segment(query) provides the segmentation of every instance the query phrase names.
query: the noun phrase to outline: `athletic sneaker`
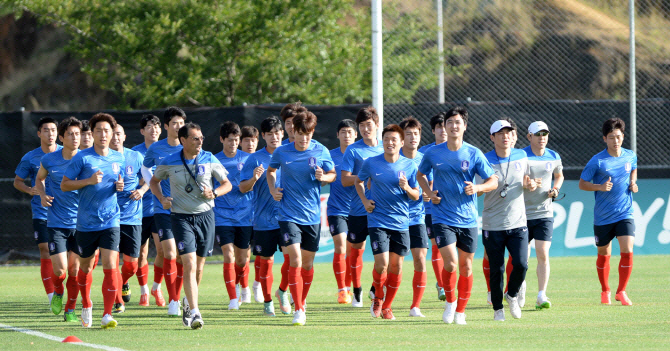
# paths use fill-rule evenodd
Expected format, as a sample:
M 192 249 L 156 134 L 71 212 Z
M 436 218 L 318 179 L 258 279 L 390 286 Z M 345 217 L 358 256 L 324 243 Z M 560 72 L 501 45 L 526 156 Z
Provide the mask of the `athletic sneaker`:
M 425 318 L 425 315 L 422 314 L 419 307 L 412 307 L 409 313 L 410 318 L 411 317 L 420 317 Z
M 240 304 L 245 303 L 251 303 L 251 291 L 249 287 L 248 287 L 240 289 L 242 290 L 239 296 L 239 300 Z
M 271 302 L 264 302 L 264 315 L 270 317 L 275 317 L 275 312 L 274 308 L 273 301 L 269 301 Z
M 512 297 L 505 293 L 505 299 L 507 300 L 510 310 L 511 315 L 515 318 L 517 319 L 521 318 L 521 309 L 518 302 L 518 298 L 516 297 Z
M 382 300 L 376 298 L 372 300 L 372 303 L 370 309 L 371 316 L 374 318 L 378 318 L 381 314 L 382 310 Z
M 545 296 L 541 296 L 543 297 L 538 296 L 536 303 L 536 309 L 548 309 L 551 307 L 551 303 L 547 297 Z
M 116 320 L 114 320 L 112 316 L 109 314 L 105 314 L 102 319 L 101 324 L 102 329 L 115 328 L 117 325 L 118 324 Z
M 254 281 L 252 285 L 254 298 L 255 302 L 260 303 L 264 302 L 264 297 L 262 291 L 262 287 L 260 282 Z
M 139 305 L 142 306 L 148 306 L 150 305 L 149 300 L 149 294 L 142 294 L 140 297 Z
M 159 289 L 155 290 L 153 290 L 152 289 L 151 294 L 155 299 L 156 305 L 160 307 L 164 307 L 166 304 L 166 302 L 162 294 L 162 291 Z
M 355 293 L 354 292 L 351 302 L 352 307 L 357 308 L 361 308 L 363 307 L 362 296 L 362 291 L 357 294 Z
M 342 290 L 338 292 L 338 300 L 337 300 L 339 304 L 347 304 L 351 303 L 351 297 L 347 291 L 346 290 Z
M 52 311 L 55 315 L 59 315 L 62 310 L 63 305 L 62 302 L 63 298 L 63 294 L 59 294 L 55 293 L 52 297 L 50 302 L 50 306 Z
M 287 291 L 282 291 L 282 290 L 278 288 L 275 293 L 275 296 L 279 299 L 280 305 L 280 309 L 282 313 L 287 315 L 291 313 L 291 302 L 290 304 L 289 299 L 290 293 Z
M 394 320 L 396 319 L 393 314 L 393 312 L 391 308 L 386 308 L 381 311 L 381 315 L 383 319 Z
M 628 297 L 625 291 L 621 291 L 615 294 L 615 299 L 616 301 L 620 301 L 624 306 L 631 306 L 632 304 L 631 300 Z
M 122 303 L 115 303 L 113 309 L 112 313 L 116 314 L 120 314 L 125 312 L 125 305 Z
M 204 325 L 204 323 L 200 314 L 194 314 L 190 320 L 190 327 L 193 329 L 201 329 Z
M 446 301 L 446 294 L 443 288 L 439 286 L 437 282 L 436 283 L 436 287 L 438 295 L 438 299 L 441 301 Z
M 306 322 L 306 316 L 304 311 L 302 310 L 296 310 L 294 314 L 294 320 L 293 318 L 292 324 L 295 326 L 304 326 Z
M 601 294 L 601 304 L 607 304 L 607 305 L 611 304 L 611 292 L 609 291 L 603 291 Z
M 167 313 L 169 317 L 176 317 L 180 316 L 181 313 L 179 301 L 173 300 L 169 302 L 168 309 L 168 313 Z
M 92 327 L 92 307 L 88 307 L 90 308 L 82 308 L 81 318 L 81 322 L 83 327 L 88 328 Z
M 123 284 L 122 289 L 122 298 L 125 303 L 126 303 L 130 302 L 131 298 L 131 290 L 129 284 Z
M 228 310 L 239 310 L 239 302 L 237 298 L 233 299 L 231 299 L 228 306 Z
M 453 323 L 454 319 L 455 311 L 457 305 L 456 302 L 452 303 L 446 302 L 445 305 L 443 314 L 442 318 L 444 323 L 450 324 Z
M 187 327 L 191 326 L 192 318 L 190 310 L 190 306 L 186 297 L 184 297 L 182 301 L 182 320 L 183 326 Z
M 460 313 L 456 312 L 454 318 L 454 323 L 458 325 L 466 325 L 466 317 L 465 313 Z
M 526 281 L 524 280 L 517 295 L 518 301 L 520 308 L 522 308 L 525 306 L 526 294 Z
M 504 309 L 494 310 L 494 321 L 505 321 L 505 316 Z
M 64 321 L 67 322 L 79 322 L 74 311 L 75 310 L 69 310 L 64 313 Z
M 375 299 L 376 297 L 376 290 L 374 286 L 371 286 L 370 290 L 369 291 L 369 298 L 371 301 Z

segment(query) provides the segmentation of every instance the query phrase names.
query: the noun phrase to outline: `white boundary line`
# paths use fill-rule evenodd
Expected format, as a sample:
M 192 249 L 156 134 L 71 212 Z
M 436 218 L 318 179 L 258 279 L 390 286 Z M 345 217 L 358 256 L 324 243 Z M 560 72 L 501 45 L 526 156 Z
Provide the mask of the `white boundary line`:
M 0 322 L 0 328 L 22 333 L 43 338 L 54 341 L 58 342 L 62 342 L 63 338 L 32 330 L 28 329 L 14 327 L 9 325 L 1 324 Z M 114 347 L 83 342 L 77 342 L 75 343 L 69 343 L 72 345 L 76 345 L 94 348 L 103 350 L 112 351 L 126 351 L 126 350 Z

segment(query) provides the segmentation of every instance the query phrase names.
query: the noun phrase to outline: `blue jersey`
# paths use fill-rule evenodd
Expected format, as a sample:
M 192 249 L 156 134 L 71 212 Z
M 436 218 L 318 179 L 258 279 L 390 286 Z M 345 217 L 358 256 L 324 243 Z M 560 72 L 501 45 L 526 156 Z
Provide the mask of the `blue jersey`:
M 415 188 L 418 186 L 416 178 L 417 170 L 417 166 L 413 161 L 402 156 L 394 163 L 390 163 L 385 159 L 383 154 L 366 159 L 357 175 L 364 182 L 371 178 L 371 197 L 367 198 L 375 201 L 375 207 L 372 213 L 368 213 L 368 228 L 383 228 L 393 230 L 408 230 L 410 217 L 409 216 L 410 200 L 405 190 L 399 187 L 400 174 L 404 174 L 410 187 Z
M 605 183 L 611 176 L 611 182 L 614 184 L 609 192 L 595 191 L 594 225 L 604 225 L 614 223 L 626 219 L 633 219 L 633 193 L 629 190 L 630 182 L 630 175 L 633 170 L 637 169 L 637 156 L 630 150 L 622 148 L 621 157 L 613 157 L 605 150 L 593 156 L 584 169 L 581 175 L 581 179 L 596 184 L 600 184 Z
M 351 175 L 357 175 L 365 161 L 370 157 L 383 154 L 383 150 L 382 141 L 378 141 L 377 146 L 373 147 L 365 144 L 363 138 L 348 146 L 343 157 L 341 171 L 346 171 L 351 172 Z M 368 215 L 359 197 L 355 195 L 352 200 L 351 207 L 349 213 L 350 216 L 364 216 Z M 371 195 L 369 189 L 366 189 L 366 197 L 370 198 Z M 363 187 L 367 187 L 366 182 Z
M 58 151 L 44 155 L 41 161 L 42 166 L 48 173 L 45 183 L 47 189 L 46 194 L 53 197 L 52 206 L 47 208 L 47 227 L 54 228 L 68 228 L 72 229 L 76 228 L 79 197 L 78 191 L 63 192 L 61 189 L 61 183 L 64 175 L 71 161 L 63 158 L 62 149 Z
M 421 196 L 417 201 L 410 200 L 410 208 L 409 212 L 410 218 L 409 226 L 417 225 L 425 223 L 425 211 L 423 203 L 423 199 Z M 412 160 L 418 168 L 424 156 L 424 154 L 418 151 L 416 155 Z M 432 180 L 432 175 L 430 174 L 427 176 L 429 181 Z M 400 155 L 405 156 L 402 149 L 400 151 Z
M 39 171 L 41 159 L 45 155 L 40 146 L 24 155 L 21 160 L 15 171 L 16 176 L 23 179 L 31 178 L 31 186 L 34 187 L 37 173 Z M 33 219 L 38 219 L 47 220 L 47 209 L 41 205 L 41 200 L 39 195 L 35 195 L 31 200 L 32 216 Z M 62 146 L 57 145 L 56 151 L 62 150 Z M 49 190 L 48 185 L 46 190 Z
M 306 151 L 298 151 L 293 143 L 281 146 L 274 151 L 269 167 L 282 170 L 282 180 L 283 196 L 280 202 L 279 221 L 288 221 L 302 225 L 312 225 L 320 223 L 320 182 L 315 177 L 315 170 L 317 166 L 322 168 L 324 173 L 334 169 L 334 165 L 328 149 L 321 144 L 311 142 Z
M 142 213 L 143 217 L 152 217 L 154 213 L 153 210 L 153 196 L 151 190 L 148 190 L 144 195 L 142 199 Z M 141 143 L 131 149 L 138 152 L 144 157 L 148 149 L 147 148 L 145 143 Z M 155 167 L 156 166 L 152 167 L 152 172 L 155 171 Z
M 433 189 L 438 191 L 438 195 L 442 201 L 437 205 L 433 205 L 432 223 L 438 223 L 461 228 L 468 228 L 477 227 L 477 220 L 478 216 L 476 204 L 477 194 L 466 195 L 464 190 L 466 181 L 474 183 L 475 175 L 479 175 L 482 179 L 487 179 L 496 174 L 490 163 L 479 149 L 468 143 L 464 142 L 458 151 L 450 151 L 445 142 L 430 148 L 424 156 L 419 169 L 423 174 L 433 173 Z
M 123 178 L 125 174 L 124 168 L 125 160 L 123 154 L 111 149 L 107 156 L 101 156 L 92 147 L 80 151 L 73 157 L 66 171 L 65 176 L 72 180 L 76 179 L 81 180 L 88 179 L 99 170 L 103 172 L 103 178 L 101 182 L 95 185 L 87 185 L 79 190 L 79 203 L 77 219 L 77 230 L 85 232 L 97 231 L 120 226 L 120 211 L 117 199 L 116 183 L 120 173 Z
M 290 143 L 289 138 L 282 140 L 281 145 L 285 145 Z
M 425 202 L 423 203 L 426 216 L 427 215 L 432 215 L 432 202 L 428 201 L 430 202 Z M 433 143 L 428 144 L 418 149 L 420 150 L 417 150 L 425 155 L 428 150 L 432 147 L 436 145 L 434 141 Z M 426 174 L 426 175 L 429 180 L 429 181 L 433 178 L 432 172 L 428 174 Z
M 330 150 L 330 155 L 333 161 L 337 177 L 335 181 L 330 184 L 330 192 L 327 204 L 327 216 L 348 216 L 349 212 L 351 208 L 351 204 L 355 197 L 357 197 L 355 187 L 343 187 L 341 180 L 341 168 L 344 156 L 339 147 L 334 149 Z
M 142 154 L 125 147 L 123 153 L 125 161 L 124 191 L 117 193 L 117 198 L 121 213 L 120 223 L 126 225 L 141 225 L 143 216 L 142 205 L 142 198 L 138 201 L 132 200 L 130 198 L 131 191 L 140 188 L 139 181 L 142 177 L 141 170 L 144 158 Z
M 167 139 L 163 139 L 156 142 L 150 146 L 145 155 L 144 158 L 143 166 L 153 169 L 161 163 L 163 159 L 170 155 L 178 152 L 183 149 L 183 145 L 172 146 L 168 144 Z M 153 203 L 154 207 L 153 210 L 155 214 L 170 214 L 171 210 L 165 210 L 159 200 L 152 194 Z M 170 183 L 168 179 L 164 179 L 160 183 L 163 195 L 166 197 L 170 197 Z
M 270 192 L 267 184 L 266 171 L 261 176 L 255 183 L 253 189 L 253 212 L 254 210 L 253 225 L 254 229 L 263 231 L 279 229 L 278 220 L 279 202 L 275 201 Z M 264 169 L 268 168 L 272 156 L 265 147 L 249 156 L 243 167 L 239 181 L 244 181 L 253 178 L 254 170 L 258 166 L 263 165 Z M 281 175 L 281 171 L 276 172 L 276 186 L 280 188 Z
M 227 176 L 232 186 L 232 190 L 226 194 L 215 199 L 215 207 L 214 209 L 216 226 L 252 226 L 253 222 L 253 203 L 252 205 L 253 191 L 241 194 L 239 187 L 243 167 L 250 154 L 237 149 L 235 156 L 231 158 L 227 157 L 223 151 L 215 155 L 229 174 Z M 220 183 L 214 178 L 214 188 L 220 187 Z

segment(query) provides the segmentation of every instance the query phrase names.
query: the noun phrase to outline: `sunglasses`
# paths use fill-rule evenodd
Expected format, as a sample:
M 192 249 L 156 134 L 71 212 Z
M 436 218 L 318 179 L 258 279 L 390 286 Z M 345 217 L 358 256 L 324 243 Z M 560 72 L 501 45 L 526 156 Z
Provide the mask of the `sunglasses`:
M 532 135 L 539 136 L 548 136 L 549 134 L 549 132 L 547 131 L 539 131 L 541 132 L 537 132 Z

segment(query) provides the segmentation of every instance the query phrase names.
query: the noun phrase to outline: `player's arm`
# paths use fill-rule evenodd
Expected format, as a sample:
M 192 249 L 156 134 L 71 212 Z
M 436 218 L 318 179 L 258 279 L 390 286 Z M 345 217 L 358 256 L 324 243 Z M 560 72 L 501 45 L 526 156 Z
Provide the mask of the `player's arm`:
M 552 189 L 550 189 L 549 193 L 549 197 L 551 197 L 555 198 L 559 195 L 560 191 L 561 188 L 565 178 L 562 172 L 557 172 L 559 173 L 554 173 L 554 180 Z
M 25 179 L 22 178 L 18 176 L 15 176 L 14 182 L 13 184 L 16 189 L 22 192 L 33 196 L 38 195 L 39 195 L 38 191 L 34 187 L 30 187 L 25 184 Z
M 63 179 L 61 183 L 61 191 L 73 191 L 78 190 L 86 186 L 91 185 L 95 185 L 101 182 L 103 178 L 103 172 L 99 169 L 90 177 L 86 179 L 78 180 L 73 180 L 67 177 L 68 176 L 63 176 Z
M 355 177 L 355 181 L 354 185 L 357 193 L 366 210 L 368 213 L 372 213 L 375 207 L 375 202 L 372 200 L 367 199 L 365 195 L 365 191 L 364 182 L 357 177 L 359 176 L 353 176 Z
M 133 200 L 137 201 L 141 200 L 144 195 L 150 188 L 149 184 L 143 181 L 143 179 L 140 179 L 140 181 L 141 187 L 131 191 L 130 195 L 130 199 Z
M 152 168 L 147 167 L 143 165 L 141 168 L 142 179 L 143 179 L 146 184 L 150 183 L 151 180 L 153 175 Z
M 212 163 L 212 176 L 218 181 L 220 185 L 215 189 L 213 191 L 207 188 L 203 192 L 206 198 L 211 199 L 224 195 L 232 190 L 233 187 L 231 182 L 228 180 L 227 175 L 228 173 L 218 160 L 214 159 L 212 160 L 216 160 Z M 216 197 L 214 194 L 215 191 Z
M 579 188 L 580 190 L 589 191 L 610 191 L 613 185 L 611 181 L 611 177 L 609 177 L 609 178 L 605 183 L 601 184 L 596 184 L 592 183 L 580 178 L 579 184 Z
M 637 168 L 635 169 L 633 169 L 630 174 L 630 181 L 629 190 L 634 193 L 637 193 L 638 191 L 638 187 L 636 183 L 637 181 Z
M 267 175 L 266 177 L 269 190 L 273 197 L 276 201 L 280 201 L 282 199 L 283 195 L 283 189 L 278 187 L 276 187 L 276 173 L 277 169 L 273 167 L 269 166 L 267 170 Z
M 170 209 L 172 205 L 172 197 L 164 197 L 160 184 L 161 180 L 155 176 L 153 176 L 150 181 L 149 185 L 151 190 L 153 194 L 159 201 L 162 205 L 165 210 Z
M 40 196 L 41 200 L 42 206 L 49 207 L 52 205 L 53 197 L 46 194 L 45 187 L 45 180 L 48 175 L 48 171 L 41 164 L 39 169 L 36 175 L 35 187 L 34 187 Z
M 316 170 L 315 171 L 315 178 L 323 184 L 326 183 L 324 184 L 332 183 L 336 178 L 336 174 L 334 169 L 332 169 L 326 172 L 321 168 L 317 166 Z
M 345 187 L 354 186 L 358 178 L 356 175 L 352 175 L 352 172 L 342 170 L 341 173 L 341 180 L 343 187 Z
M 416 176 L 418 183 L 424 194 L 426 194 L 431 202 L 434 204 L 439 204 L 441 198 L 437 196 L 438 192 L 437 190 L 433 191 L 431 182 L 428 181 L 428 177 L 420 171 L 418 171 Z M 424 198 L 424 202 L 427 202 Z

